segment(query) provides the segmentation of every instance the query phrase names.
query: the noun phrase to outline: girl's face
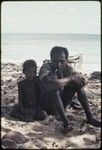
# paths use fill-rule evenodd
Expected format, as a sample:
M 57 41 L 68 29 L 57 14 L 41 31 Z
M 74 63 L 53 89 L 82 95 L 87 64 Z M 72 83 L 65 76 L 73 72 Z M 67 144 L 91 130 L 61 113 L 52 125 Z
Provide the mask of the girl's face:
M 30 67 L 30 68 L 24 71 L 24 73 L 26 77 L 26 79 L 31 80 L 35 77 L 36 77 L 36 67 Z

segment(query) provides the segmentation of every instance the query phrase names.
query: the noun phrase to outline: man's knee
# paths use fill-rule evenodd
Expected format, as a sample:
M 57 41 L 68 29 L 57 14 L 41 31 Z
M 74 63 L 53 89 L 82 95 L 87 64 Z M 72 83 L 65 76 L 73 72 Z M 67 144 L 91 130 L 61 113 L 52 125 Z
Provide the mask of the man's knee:
M 85 91 L 83 87 L 80 87 L 78 91 L 78 92 L 83 93 L 85 93 Z
M 86 93 L 84 89 L 85 88 L 81 88 L 77 91 L 77 95 L 82 97 L 87 95 L 86 94 Z

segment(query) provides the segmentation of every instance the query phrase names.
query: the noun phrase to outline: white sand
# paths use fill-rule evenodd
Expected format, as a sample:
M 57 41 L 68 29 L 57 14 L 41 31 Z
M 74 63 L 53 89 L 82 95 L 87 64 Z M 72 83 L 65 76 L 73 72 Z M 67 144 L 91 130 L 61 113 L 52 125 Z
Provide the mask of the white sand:
M 75 148 L 73 149 L 82 148 L 88 149 L 86 148 L 91 148 L 95 149 L 100 147 L 100 134 L 101 130 L 100 128 L 96 128 L 84 122 L 86 118 L 85 117 L 83 110 L 74 110 L 70 108 L 69 107 L 66 111 L 66 115 L 68 115 L 71 122 L 72 122 L 73 126 L 73 131 L 64 135 L 61 133 L 62 123 L 54 118 L 54 116 L 50 116 L 46 119 L 42 121 L 28 122 L 17 121 L 17 120 L 13 118 L 8 115 L 11 110 L 14 103 L 18 101 L 18 96 L 17 85 L 18 79 L 21 75 L 22 77 L 21 67 L 19 66 L 8 63 L 9 64 L 3 64 L 2 67 L 2 79 L 1 83 L 2 91 L 2 101 L 1 103 L 2 107 L 1 128 L 1 137 L 10 131 L 18 131 L 28 138 L 29 140 L 28 142 L 18 145 L 26 149 L 37 149 L 35 148 L 41 149 L 39 148 L 48 149 L 57 149 L 61 148 L 64 149 L 68 149 Z M 101 92 L 100 88 L 101 84 L 99 80 L 95 80 L 91 81 L 88 81 L 88 85 L 85 88 L 88 97 L 90 102 L 90 106 L 95 117 L 99 119 L 101 118 L 101 97 L 100 99 Z

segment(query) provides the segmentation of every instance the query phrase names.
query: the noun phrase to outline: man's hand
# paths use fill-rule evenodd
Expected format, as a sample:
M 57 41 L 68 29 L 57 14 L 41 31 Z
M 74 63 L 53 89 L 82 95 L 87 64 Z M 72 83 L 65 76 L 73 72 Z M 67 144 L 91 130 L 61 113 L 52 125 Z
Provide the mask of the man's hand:
M 82 87 L 86 84 L 85 82 L 85 78 L 84 78 L 80 75 L 74 75 L 72 76 L 71 77 L 71 81 L 77 85 L 77 86 Z

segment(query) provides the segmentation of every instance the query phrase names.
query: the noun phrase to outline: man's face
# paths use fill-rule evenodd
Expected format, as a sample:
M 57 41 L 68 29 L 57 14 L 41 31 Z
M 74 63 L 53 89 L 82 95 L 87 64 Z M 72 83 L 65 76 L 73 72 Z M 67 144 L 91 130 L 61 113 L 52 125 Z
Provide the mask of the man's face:
M 51 60 L 52 65 L 54 69 L 56 69 L 64 67 L 67 65 L 67 60 L 65 54 L 66 53 L 61 52 L 63 53 L 59 53 L 56 57 L 55 55 Z
M 28 80 L 32 80 L 36 75 L 36 67 L 31 67 L 23 73 L 25 74 L 25 75 Z

